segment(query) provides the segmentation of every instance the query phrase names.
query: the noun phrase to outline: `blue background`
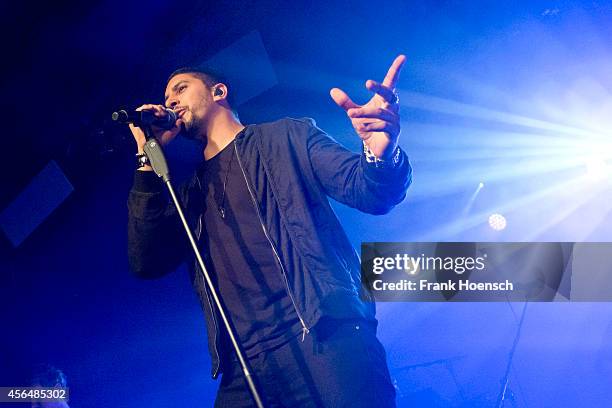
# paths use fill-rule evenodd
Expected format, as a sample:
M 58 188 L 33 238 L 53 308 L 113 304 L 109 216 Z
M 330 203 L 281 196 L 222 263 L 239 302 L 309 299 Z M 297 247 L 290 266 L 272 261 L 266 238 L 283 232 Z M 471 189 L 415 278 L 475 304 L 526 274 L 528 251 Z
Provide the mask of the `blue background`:
M 358 104 L 370 98 L 364 84 L 369 77 L 380 81 L 397 53 L 409 56 L 398 86 L 402 119 L 401 143 L 414 165 L 414 182 L 405 201 L 388 215 L 375 217 L 333 204 L 355 248 L 365 241 L 609 241 L 612 230 L 610 174 L 612 103 L 612 5 L 603 1 L 489 1 L 283 2 L 259 1 L 199 3 L 157 2 L 130 3 L 108 0 L 83 3 L 71 1 L 41 5 L 2 4 L 3 53 L 1 83 L 4 132 L 0 208 L 5 209 L 51 160 L 56 160 L 75 190 L 31 236 L 15 249 L 6 236 L 0 244 L 0 385 L 23 385 L 33 364 L 44 362 L 58 366 L 67 374 L 73 407 L 211 406 L 218 384 L 210 379 L 204 320 L 184 268 L 158 281 L 139 281 L 128 274 L 126 252 L 126 199 L 131 183 L 135 147 L 128 131 L 110 124 L 110 113 L 120 107 L 161 101 L 166 78 L 175 67 L 203 62 L 245 37 L 259 39 L 265 53 L 247 57 L 235 74 L 250 90 L 238 110 L 243 123 L 256 123 L 287 116 L 316 118 L 318 125 L 354 151 L 361 145 L 344 114 L 329 97 L 329 88 L 342 87 Z M 379 306 L 380 334 L 397 387 L 399 406 L 494 407 L 523 304 L 386 303 Z M 602 303 L 541 303 L 529 305 L 510 375 L 508 407 L 562 407 L 605 406 L 612 381 L 612 304 Z M 170 148 L 171 164 L 178 179 L 185 177 L 201 157 L 198 146 L 182 140 Z M 507 228 L 494 232 L 487 223 L 492 213 L 505 215 Z M 611 286 L 604 273 L 600 286 Z

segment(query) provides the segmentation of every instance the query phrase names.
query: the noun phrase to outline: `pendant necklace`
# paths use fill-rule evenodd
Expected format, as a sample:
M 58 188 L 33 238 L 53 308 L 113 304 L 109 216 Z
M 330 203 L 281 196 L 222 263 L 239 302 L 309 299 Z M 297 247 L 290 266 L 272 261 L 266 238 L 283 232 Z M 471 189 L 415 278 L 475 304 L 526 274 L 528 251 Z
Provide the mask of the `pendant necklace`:
M 232 154 L 226 170 L 225 175 L 223 186 L 221 203 L 218 207 L 218 210 L 222 218 L 225 219 L 226 212 L 225 207 L 225 199 L 226 189 L 229 177 L 229 175 L 231 167 L 235 153 L 235 149 L 233 147 L 232 149 Z

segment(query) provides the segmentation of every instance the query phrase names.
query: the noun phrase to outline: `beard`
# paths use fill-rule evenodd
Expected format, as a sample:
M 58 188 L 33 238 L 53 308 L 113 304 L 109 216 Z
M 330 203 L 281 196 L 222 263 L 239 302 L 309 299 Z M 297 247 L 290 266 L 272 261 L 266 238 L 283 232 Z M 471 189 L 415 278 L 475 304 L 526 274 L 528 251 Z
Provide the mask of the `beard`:
M 181 128 L 180 134 L 184 137 L 191 140 L 201 140 L 201 125 L 200 121 L 194 120 L 193 115 L 187 120 L 182 123 Z

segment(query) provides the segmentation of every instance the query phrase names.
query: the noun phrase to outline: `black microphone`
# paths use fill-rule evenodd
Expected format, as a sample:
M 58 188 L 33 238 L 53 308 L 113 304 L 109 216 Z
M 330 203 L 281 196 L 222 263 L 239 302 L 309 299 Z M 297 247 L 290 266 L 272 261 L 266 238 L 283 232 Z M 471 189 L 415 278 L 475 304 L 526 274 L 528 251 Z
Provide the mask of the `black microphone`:
M 138 127 L 147 126 L 155 126 L 167 130 L 174 128 L 177 120 L 177 114 L 172 109 L 164 108 L 167 116 L 161 117 L 156 117 L 152 111 L 132 111 L 120 110 L 113 113 L 112 116 L 113 121 L 123 124 L 131 123 Z

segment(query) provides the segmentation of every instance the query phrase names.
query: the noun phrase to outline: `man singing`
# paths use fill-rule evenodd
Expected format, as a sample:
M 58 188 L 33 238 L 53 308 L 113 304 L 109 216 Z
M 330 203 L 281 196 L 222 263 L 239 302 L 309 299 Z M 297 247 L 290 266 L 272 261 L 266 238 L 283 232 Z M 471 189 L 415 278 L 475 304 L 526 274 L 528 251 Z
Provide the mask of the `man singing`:
M 251 367 L 266 406 L 359 407 L 395 407 L 395 391 L 390 378 L 384 349 L 376 337 L 375 305 L 368 291 L 362 287 L 359 260 L 331 207 L 328 197 L 367 213 L 383 215 L 403 200 L 412 177 L 408 158 L 398 145 L 400 127 L 398 98 L 395 89 L 406 56 L 396 57 L 382 83 L 368 79 L 365 86 L 375 94 L 364 106 L 356 105 L 342 89 L 331 89 L 331 97 L 345 111 L 364 146 L 361 155 L 348 151 L 307 119 L 283 119 L 270 123 L 245 126 L 239 121 L 231 103 L 232 89 L 220 76 L 198 69 L 183 68 L 170 75 L 165 94 L 165 106 L 177 112 L 175 127 L 169 130 L 152 128 L 159 142 L 166 145 L 180 133 L 203 142 L 203 161 L 189 181 L 180 187 L 179 194 L 187 219 Z M 250 407 L 254 404 L 237 359 L 191 250 L 177 212 L 165 193 L 163 183 L 141 157 L 129 197 L 128 246 L 131 269 L 138 277 L 155 278 L 175 270 L 182 261 L 189 260 L 192 282 L 205 312 L 213 378 L 222 377 L 215 403 L 216 407 Z M 138 147 L 138 154 L 142 156 L 145 137 L 141 128 L 130 126 Z M 146 104 L 140 107 L 161 118 L 168 114 L 161 105 Z M 385 228 L 374 223 L 371 228 Z

